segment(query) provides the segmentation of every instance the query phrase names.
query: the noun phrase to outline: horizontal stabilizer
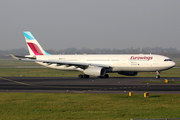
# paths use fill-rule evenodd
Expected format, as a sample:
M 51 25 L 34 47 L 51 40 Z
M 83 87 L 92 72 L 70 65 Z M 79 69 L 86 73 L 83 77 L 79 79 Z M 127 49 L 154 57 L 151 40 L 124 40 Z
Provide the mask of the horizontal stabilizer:
M 20 60 L 25 58 L 28 59 L 37 59 L 35 58 L 37 57 L 28 55 L 24 56 L 16 56 L 12 54 L 10 54 L 11 57 L 16 60 Z
M 16 60 L 20 60 L 20 59 L 12 54 L 10 54 L 11 57 Z

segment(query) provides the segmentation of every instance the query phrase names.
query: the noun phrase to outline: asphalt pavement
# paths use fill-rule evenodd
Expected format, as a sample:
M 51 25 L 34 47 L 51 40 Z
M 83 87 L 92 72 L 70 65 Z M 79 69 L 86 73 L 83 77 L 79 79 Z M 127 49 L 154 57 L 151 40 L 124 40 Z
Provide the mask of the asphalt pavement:
M 0 77 L 0 92 L 33 92 L 54 93 L 114 93 L 116 94 L 121 93 L 125 94 L 129 92 L 140 93 L 149 92 L 153 94 L 179 94 L 180 92 L 180 84 L 159 83 L 150 83 L 150 81 L 164 81 L 164 79 L 168 79 L 170 81 L 180 81 L 180 78 L 162 78 L 158 79 L 146 77 L 147 78 L 135 77 L 124 77 L 104 78 L 100 78 L 92 77 L 88 79 L 81 79 L 73 77 Z

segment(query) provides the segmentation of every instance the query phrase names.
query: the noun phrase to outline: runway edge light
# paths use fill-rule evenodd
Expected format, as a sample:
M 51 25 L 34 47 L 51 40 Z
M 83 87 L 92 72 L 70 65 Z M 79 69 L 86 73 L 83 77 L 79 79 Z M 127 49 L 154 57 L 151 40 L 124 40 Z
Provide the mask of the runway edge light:
M 165 79 L 165 83 L 168 83 L 168 81 L 169 80 Z
M 129 96 L 133 96 L 133 92 L 129 92 Z
M 144 97 L 149 97 L 149 92 L 145 92 L 144 95 Z

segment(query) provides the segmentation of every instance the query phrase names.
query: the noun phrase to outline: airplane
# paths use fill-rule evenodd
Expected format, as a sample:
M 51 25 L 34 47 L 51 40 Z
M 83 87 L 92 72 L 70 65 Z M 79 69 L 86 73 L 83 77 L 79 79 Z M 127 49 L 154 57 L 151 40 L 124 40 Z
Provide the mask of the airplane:
M 140 72 L 156 72 L 156 78 L 159 79 L 160 77 L 160 72 L 172 68 L 177 64 L 168 57 L 160 55 L 152 54 L 93 54 L 89 55 L 85 54 L 65 55 L 52 55 L 46 52 L 41 46 L 31 33 L 32 32 L 26 31 L 25 30 L 24 35 L 30 55 L 20 56 L 11 55 L 14 59 L 19 60 L 28 61 L 32 61 L 44 66 L 55 69 L 62 70 L 75 70 L 83 72 L 85 74 L 81 74 L 77 77 L 82 78 L 88 78 L 91 76 L 93 76 L 101 78 L 107 78 L 110 76 L 106 73 L 116 73 L 128 76 L 135 76 Z

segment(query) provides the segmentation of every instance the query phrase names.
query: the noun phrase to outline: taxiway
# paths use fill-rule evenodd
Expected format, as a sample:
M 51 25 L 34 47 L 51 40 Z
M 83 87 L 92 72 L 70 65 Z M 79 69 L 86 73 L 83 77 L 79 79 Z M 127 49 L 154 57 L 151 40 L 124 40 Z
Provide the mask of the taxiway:
M 83 79 L 67 77 L 0 77 L 0 92 L 31 92 L 62 93 L 113 93 L 126 93 L 130 91 L 132 92 L 139 93 L 148 92 L 160 94 L 167 94 L 172 93 L 179 94 L 180 92 L 180 84 L 155 83 L 149 83 L 149 81 L 156 81 L 158 80 L 154 78 L 126 77 L 110 78 L 106 79 L 96 78 Z M 180 81 L 180 78 L 167 78 L 169 80 Z M 159 81 L 163 81 L 165 78 L 160 78 Z

